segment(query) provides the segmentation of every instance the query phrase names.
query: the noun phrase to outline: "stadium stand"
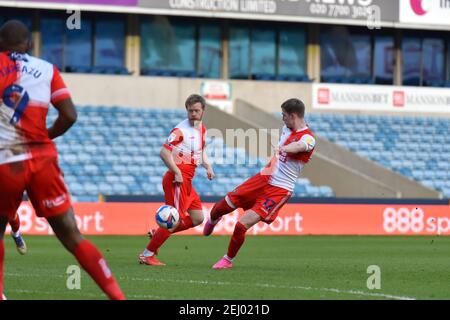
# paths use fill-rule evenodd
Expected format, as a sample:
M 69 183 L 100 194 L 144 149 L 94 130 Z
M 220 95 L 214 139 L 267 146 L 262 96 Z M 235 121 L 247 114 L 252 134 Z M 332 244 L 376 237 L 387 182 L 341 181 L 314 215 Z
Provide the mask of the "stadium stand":
M 442 192 L 446 197 L 450 197 L 450 118 L 380 115 L 362 115 L 313 113 L 307 116 L 307 120 L 310 126 L 323 137 L 348 149 L 363 157 L 368 158 L 390 169 L 419 182 L 426 186 Z
M 82 66 L 76 66 L 72 67 L 68 67 L 66 68 L 66 72 L 77 73 L 92 73 L 96 74 L 123 75 L 130 75 L 131 73 L 125 67 L 109 66 L 84 67 Z
M 371 77 L 365 76 L 353 76 L 349 77 L 335 76 L 323 76 L 322 78 L 322 82 L 331 83 L 338 83 L 359 84 L 373 84 L 376 82 Z
M 75 201 L 98 201 L 98 194 L 111 195 L 163 195 L 161 181 L 166 169 L 159 156 L 161 146 L 171 129 L 186 116 L 184 110 L 122 108 L 118 107 L 97 107 L 87 106 L 78 108 L 79 117 L 77 122 L 66 135 L 55 140 L 60 154 L 60 163 L 67 183 Z M 205 171 L 199 168 L 194 184 L 201 196 L 222 196 L 262 168 L 266 161 L 249 157 L 244 150 L 225 147 L 222 140 L 207 140 L 208 154 L 215 165 L 216 183 L 208 182 Z M 295 186 L 294 197 L 333 197 L 334 193 L 329 186 L 313 186 L 307 178 L 301 178 Z M 50 109 L 48 120 L 49 124 L 56 118 L 55 109 Z M 239 162 L 232 159 L 239 159 Z

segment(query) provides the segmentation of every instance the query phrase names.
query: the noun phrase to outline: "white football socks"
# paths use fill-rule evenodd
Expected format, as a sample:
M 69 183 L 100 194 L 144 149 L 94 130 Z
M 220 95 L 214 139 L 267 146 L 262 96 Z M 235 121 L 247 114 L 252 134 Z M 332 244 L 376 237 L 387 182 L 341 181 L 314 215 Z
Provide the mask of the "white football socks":
M 150 251 L 147 249 L 145 249 L 143 253 L 144 256 L 146 257 L 150 257 L 154 255 L 154 252 Z

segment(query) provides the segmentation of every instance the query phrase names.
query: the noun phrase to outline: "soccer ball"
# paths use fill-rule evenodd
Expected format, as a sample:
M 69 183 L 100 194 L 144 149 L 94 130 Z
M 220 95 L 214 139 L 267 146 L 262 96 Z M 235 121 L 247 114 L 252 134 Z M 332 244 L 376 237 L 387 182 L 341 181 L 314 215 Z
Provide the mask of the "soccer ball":
M 174 228 L 179 222 L 179 218 L 180 218 L 178 210 L 176 208 L 169 205 L 163 205 L 157 210 L 156 215 L 156 221 L 157 223 L 161 228 L 170 229 Z

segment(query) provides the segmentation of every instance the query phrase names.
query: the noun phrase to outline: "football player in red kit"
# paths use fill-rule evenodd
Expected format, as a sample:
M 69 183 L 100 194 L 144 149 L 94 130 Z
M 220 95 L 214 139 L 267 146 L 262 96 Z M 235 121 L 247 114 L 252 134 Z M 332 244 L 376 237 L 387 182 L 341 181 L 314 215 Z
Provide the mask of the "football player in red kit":
M 205 150 L 206 129 L 201 121 L 205 112 L 206 102 L 202 96 L 194 94 L 187 98 L 185 105 L 187 112 L 188 118 L 176 125 L 163 145 L 160 154 L 162 160 L 169 169 L 164 176 L 163 181 L 163 187 L 165 195 L 165 204 L 175 207 L 178 211 L 180 215 L 180 221 L 173 231 L 162 228 L 158 228 L 155 232 L 151 232 L 151 240 L 142 254 L 139 255 L 139 263 L 154 266 L 161 266 L 165 264 L 160 261 L 156 257 L 158 250 L 166 240 L 170 237 L 171 233 L 176 233 L 196 226 L 202 223 L 204 218 L 201 201 L 199 196 L 192 184 L 195 173 L 196 167 L 201 163 L 206 170 L 208 179 L 212 180 L 215 176 L 211 165 L 208 160 Z
M 215 226 L 222 216 L 241 208 L 246 212 L 237 222 L 226 254 L 212 268 L 217 269 L 227 269 L 233 266 L 232 262 L 244 241 L 247 230 L 260 221 L 270 224 L 275 220 L 280 210 L 291 196 L 296 182 L 303 167 L 309 162 L 315 147 L 315 137 L 304 120 L 305 108 L 303 102 L 298 99 L 289 99 L 281 105 L 284 125 L 281 137 L 274 156 L 268 165 L 259 173 L 249 179 L 229 193 L 219 202 L 215 204 L 210 214 L 210 219 L 206 222 L 203 232 L 206 237 L 213 232 Z
M 19 21 L 12 20 L 5 23 L 0 29 L 0 192 L 0 293 L 3 298 L 4 231 L 8 222 L 13 219 L 22 200 L 22 194 L 26 191 L 38 217 L 46 218 L 57 237 L 67 250 L 73 254 L 80 264 L 106 294 L 112 299 L 121 299 L 125 298 L 102 255 L 92 243 L 83 238 L 76 224 L 69 194 L 58 164 L 56 145 L 51 140 L 63 134 L 75 123 L 77 116 L 74 104 L 62 78 L 56 67 L 50 63 L 27 54 L 31 47 L 30 33 L 27 27 Z M 46 117 L 51 103 L 58 111 L 58 117 L 50 128 L 46 129 Z

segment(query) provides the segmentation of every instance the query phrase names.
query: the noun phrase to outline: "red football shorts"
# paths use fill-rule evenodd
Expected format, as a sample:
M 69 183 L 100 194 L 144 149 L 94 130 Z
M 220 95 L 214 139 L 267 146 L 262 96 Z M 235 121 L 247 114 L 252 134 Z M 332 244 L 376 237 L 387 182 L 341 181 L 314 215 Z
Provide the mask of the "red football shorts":
M 24 191 L 26 191 L 38 217 L 46 218 L 59 215 L 68 211 L 71 206 L 71 200 L 62 176 L 56 157 L 41 157 L 28 160 L 0 165 L 0 215 L 8 217 L 10 219 L 14 218 L 15 214 L 21 203 Z
M 183 176 L 183 182 L 181 186 L 177 186 L 174 182 L 175 178 L 173 172 L 167 171 L 163 178 L 163 188 L 165 195 L 165 204 L 170 205 L 176 208 L 180 212 L 180 217 L 184 217 L 188 210 L 202 210 L 202 204 L 199 196 L 192 184 L 192 179 L 188 179 L 187 177 Z
M 278 215 L 279 211 L 292 195 L 292 192 L 282 188 L 270 185 L 268 182 L 270 177 L 269 175 L 262 175 L 258 173 L 244 182 L 231 192 L 227 194 L 228 205 L 232 205 L 236 208 L 241 208 L 246 211 L 250 209 L 255 212 L 268 224 L 272 223 Z

